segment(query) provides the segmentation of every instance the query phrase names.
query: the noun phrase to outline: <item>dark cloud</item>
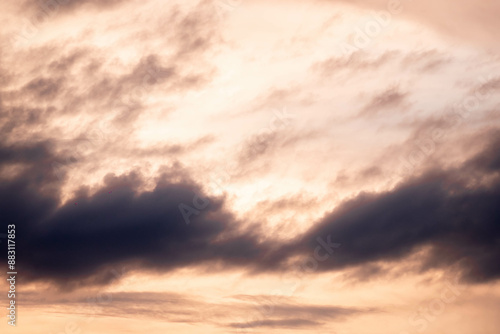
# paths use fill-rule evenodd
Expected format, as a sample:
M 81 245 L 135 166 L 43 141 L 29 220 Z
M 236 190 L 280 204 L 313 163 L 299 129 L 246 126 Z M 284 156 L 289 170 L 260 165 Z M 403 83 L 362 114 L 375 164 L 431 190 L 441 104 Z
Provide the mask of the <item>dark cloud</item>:
M 68 180 L 71 164 L 92 163 L 113 156 L 173 156 L 192 151 L 212 140 L 206 136 L 187 144 L 164 144 L 157 147 L 139 148 L 123 144 L 131 135 L 133 125 L 127 127 L 143 111 L 147 98 L 152 91 L 162 89 L 163 94 L 177 94 L 198 87 L 210 80 L 212 68 L 201 66 L 201 70 L 194 69 L 188 57 L 195 56 L 199 65 L 203 60 L 203 54 L 216 41 L 214 8 L 205 2 L 184 13 L 173 9 L 171 20 L 162 20 L 168 27 L 164 37 L 171 53 L 166 57 L 143 49 L 127 70 L 120 72 L 109 70 L 108 61 L 99 50 L 82 43 L 76 47 L 66 40 L 31 47 L 18 56 L 33 66 L 30 70 L 24 67 L 22 73 L 9 73 L 9 90 L 2 85 L 0 110 L 0 126 L 2 142 L 0 146 L 0 195 L 4 202 L 0 209 L 5 218 L 2 224 L 19 224 L 18 232 L 32 245 L 19 252 L 28 280 L 49 280 L 70 286 L 102 284 L 116 279 L 106 271 L 107 265 L 118 264 L 128 268 L 141 267 L 161 271 L 207 260 L 224 265 L 257 256 L 261 249 L 252 244 L 257 241 L 251 232 L 248 237 L 234 232 L 238 226 L 232 216 L 223 209 L 221 199 L 209 198 L 209 207 L 195 210 L 188 227 L 178 205 L 184 203 L 192 207 L 196 195 L 203 196 L 200 186 L 189 180 L 184 170 L 175 167 L 156 178 L 157 188 L 147 193 L 137 193 L 144 184 L 140 172 L 115 177 L 110 175 L 104 179 L 101 189 L 94 193 L 85 188 L 80 189 L 68 203 L 61 203 L 61 187 Z M 101 8 L 117 4 L 121 1 L 68 1 L 60 2 L 44 1 L 52 14 L 87 4 Z M 54 119 L 62 115 L 80 117 L 88 123 L 69 134 L 54 125 Z M 120 133 L 101 132 L 99 119 L 111 117 L 121 126 Z M 144 245 L 132 246 L 128 244 L 140 231 L 144 231 Z M 115 216 L 110 212 L 121 206 L 130 207 L 131 213 Z M 230 231 L 239 236 L 218 240 Z M 38 12 L 40 3 L 30 2 L 31 8 Z M 97 141 L 89 137 L 92 131 L 97 132 Z M 42 133 L 38 130 L 46 126 L 53 128 Z M 86 228 L 93 233 L 78 235 Z M 95 247 L 98 240 L 104 241 L 102 246 Z M 41 143 L 40 136 L 51 138 Z M 225 252 L 229 252 L 229 263 L 225 258 Z M 139 218 L 140 211 L 147 216 Z M 60 252 L 55 250 L 60 242 Z M 103 252 L 102 258 L 95 252 Z M 206 247 L 213 242 L 214 248 Z
M 217 240 L 236 227 L 231 216 L 222 210 L 222 202 L 212 199 L 204 199 L 210 201 L 204 209 L 197 208 L 193 203 L 196 194 L 203 194 L 196 185 L 187 183 L 167 184 L 160 184 L 153 191 L 137 194 L 134 189 L 138 181 L 131 176 L 131 186 L 123 186 L 113 192 L 101 191 L 92 196 L 86 196 L 82 193 L 58 209 L 45 215 L 20 222 L 12 211 L 20 207 L 3 208 L 2 212 L 6 221 L 18 224 L 18 233 L 27 244 L 19 253 L 19 258 L 25 258 L 21 263 L 26 277 L 30 276 L 34 279 L 53 279 L 62 283 L 68 280 L 82 281 L 89 278 L 88 282 L 97 283 L 108 283 L 109 275 L 102 275 L 101 269 L 109 265 L 118 265 L 122 263 L 137 262 L 138 266 L 161 271 L 191 265 L 199 265 L 206 261 L 222 261 L 227 264 L 240 265 L 249 259 L 254 260 L 258 258 L 265 247 L 260 247 L 255 236 L 237 235 L 221 241 Z M 187 224 L 179 208 L 179 204 L 186 204 L 197 213 L 188 218 L 191 224 Z M 15 194 L 12 200 L 20 200 Z
M 491 173 L 500 170 L 500 156 L 499 152 L 500 146 L 500 131 L 490 131 L 485 134 L 488 136 L 489 140 L 485 146 L 483 151 L 477 154 L 471 159 L 469 161 L 467 165 L 473 171 L 478 171 Z
M 169 181 L 169 174 L 159 177 L 156 188 L 149 192 L 137 193 L 136 189 L 140 186 L 142 181 L 140 175 L 133 173 L 117 177 L 109 175 L 105 178 L 103 188 L 91 196 L 84 187 L 68 202 L 61 205 L 58 190 L 61 182 L 55 175 L 51 163 L 55 158 L 44 143 L 25 147 L 3 146 L 0 154 L 2 166 L 14 163 L 24 163 L 24 167 L 16 176 L 3 179 L 0 184 L 0 213 L 2 217 L 2 229 L 6 229 L 8 224 L 16 224 L 18 238 L 24 245 L 18 252 L 18 258 L 26 279 L 55 281 L 63 285 L 106 284 L 114 279 L 105 269 L 110 265 L 119 266 L 133 262 L 135 266 L 163 271 L 184 266 L 201 264 L 206 261 L 220 262 L 224 265 L 241 265 L 259 258 L 268 247 L 260 244 L 253 233 L 236 233 L 238 225 L 233 217 L 224 210 L 222 199 L 205 198 L 200 186 L 189 180 Z M 178 206 L 185 203 L 187 210 L 194 210 L 188 216 L 189 225 Z M 108 189 L 121 188 L 109 194 Z M 182 174 L 176 173 L 177 178 Z
M 0 146 L 0 164 L 19 163 L 37 163 L 50 156 L 52 144 L 49 141 L 32 144 L 15 144 L 11 146 Z
M 498 137 L 486 147 L 482 152 L 465 163 L 457 170 L 429 172 L 420 177 L 405 181 L 393 190 L 378 194 L 361 194 L 327 215 L 307 233 L 301 242 L 312 245 L 317 245 L 316 238 L 329 236 L 334 241 L 341 242 L 342 246 L 332 258 L 320 266 L 320 270 L 328 270 L 359 266 L 380 262 L 401 261 L 418 251 L 427 250 L 419 261 L 418 270 L 445 268 L 459 271 L 463 279 L 470 282 L 480 282 L 494 280 L 500 277 L 500 266 L 497 260 L 500 255 L 500 210 L 497 204 L 500 200 L 500 171 L 498 163 L 500 148 Z M 374 270 L 366 270 L 367 276 Z
M 500 197 L 500 136 L 497 131 L 491 133 L 489 142 L 474 156 L 455 169 L 430 171 L 422 176 L 407 180 L 392 190 L 381 193 L 363 193 L 346 202 L 318 222 L 308 231 L 294 240 L 285 242 L 267 238 L 259 231 L 240 230 L 242 225 L 227 211 L 222 198 L 205 198 L 201 186 L 189 179 L 189 174 L 180 167 L 174 173 L 158 175 L 156 187 L 152 191 L 138 192 L 143 182 L 139 171 L 120 176 L 109 175 L 104 179 L 101 189 L 91 195 L 88 189 L 81 188 L 69 202 L 60 203 L 61 180 L 55 176 L 51 163 L 56 159 L 50 142 L 0 147 L 0 162 L 3 167 L 21 164 L 15 176 L 3 175 L 0 184 L 0 211 L 4 231 L 7 224 L 17 224 L 17 233 L 23 245 L 18 251 L 19 265 L 25 279 L 54 281 L 67 286 L 110 283 L 114 278 L 106 271 L 111 267 L 143 268 L 147 270 L 163 272 L 182 267 L 212 264 L 221 269 L 237 267 L 256 271 L 286 271 L 291 260 L 300 257 L 324 254 L 329 248 L 321 249 L 318 237 L 325 243 L 338 241 L 342 245 L 330 258 L 319 265 L 318 270 L 323 271 L 370 265 L 372 269 L 359 273 L 368 277 L 379 272 L 376 265 L 380 262 L 398 263 L 423 250 L 424 254 L 419 257 L 416 270 L 445 269 L 458 271 L 467 282 L 483 282 L 500 278 L 500 266 L 497 260 L 500 255 L 500 211 L 498 204 Z M 194 210 L 188 225 L 179 207 L 182 203 Z M 109 189 L 118 189 L 109 194 Z

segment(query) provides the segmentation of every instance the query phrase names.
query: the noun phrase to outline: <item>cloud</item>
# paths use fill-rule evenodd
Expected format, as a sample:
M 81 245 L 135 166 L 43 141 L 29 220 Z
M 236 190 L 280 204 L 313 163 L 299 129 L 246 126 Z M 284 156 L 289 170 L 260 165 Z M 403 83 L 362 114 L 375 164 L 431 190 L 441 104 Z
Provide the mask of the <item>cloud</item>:
M 317 198 L 309 194 L 298 194 L 296 195 L 288 196 L 276 199 L 277 200 L 266 200 L 257 202 L 256 205 L 257 210 L 264 213 L 269 214 L 282 212 L 284 210 L 291 211 L 303 208 L 304 209 L 312 207 L 317 203 Z
M 405 181 L 392 190 L 380 193 L 362 193 L 327 215 L 302 237 L 300 243 L 316 246 L 318 237 L 324 238 L 328 236 L 333 240 L 343 244 L 331 260 L 321 264 L 319 270 L 337 270 L 350 267 L 363 266 L 379 262 L 399 262 L 424 249 L 424 254 L 419 259 L 418 270 L 441 269 L 460 271 L 463 280 L 469 282 L 484 282 L 498 279 L 500 275 L 500 267 L 496 259 L 500 256 L 500 230 L 497 223 L 500 218 L 500 211 L 497 204 L 500 199 L 500 170 L 498 162 L 500 149 L 497 130 L 495 138 L 487 147 L 471 159 L 467 161 L 459 169 L 444 171 L 440 170 L 430 171 L 419 177 Z M 378 271 L 366 270 L 366 276 Z M 314 248 L 308 251 L 313 254 Z
M 364 71 L 372 69 L 377 69 L 393 61 L 396 57 L 400 55 L 398 51 L 388 51 L 381 55 L 373 57 L 368 53 L 364 51 L 356 51 L 351 54 L 346 56 L 334 57 L 313 64 L 311 68 L 314 71 L 319 73 L 324 76 L 329 76 L 334 75 L 343 70 L 358 71 L 362 70 Z
M 241 225 L 225 207 L 224 199 L 207 197 L 199 184 L 189 179 L 189 173 L 179 169 L 172 174 L 159 175 L 154 190 L 141 192 L 137 191 L 143 182 L 139 171 L 119 176 L 107 175 L 103 184 L 94 194 L 84 187 L 68 202 L 60 204 L 59 191 L 61 183 L 50 167 L 53 154 L 48 143 L 19 146 L 5 146 L 0 149 L 1 162 L 4 167 L 19 163 L 23 166 L 15 176 L 2 179 L 0 186 L 2 225 L 17 224 L 18 234 L 23 236 L 24 245 L 19 251 L 25 279 L 53 281 L 63 286 L 106 284 L 114 279 L 105 271 L 111 267 L 130 267 L 162 272 L 188 266 L 202 266 L 210 263 L 225 268 L 244 268 L 259 271 L 286 271 L 291 262 L 320 252 L 318 238 L 328 242 L 339 242 L 343 245 L 329 260 L 321 263 L 318 271 L 338 270 L 383 262 L 400 262 L 423 250 L 417 270 L 441 269 L 459 271 L 465 281 L 472 283 L 494 280 L 500 278 L 500 268 L 497 261 L 500 251 L 499 209 L 497 204 L 500 199 L 499 131 L 485 148 L 457 169 L 430 171 L 423 175 L 403 182 L 394 189 L 380 193 L 362 193 L 341 205 L 292 241 L 276 241 L 265 237 L 258 231 L 240 230 Z M 184 203 L 193 209 L 188 225 L 178 205 Z M 377 274 L 378 270 L 366 270 L 365 275 Z M 120 188 L 111 194 L 108 190 Z
M 422 72 L 429 71 L 435 71 L 439 69 L 443 66 L 451 63 L 453 59 L 449 56 L 445 56 L 436 50 L 425 50 L 423 51 L 416 51 L 411 53 L 407 55 L 402 59 L 401 64 L 402 68 L 415 67 L 418 71 Z
M 229 327 L 238 328 L 286 328 L 293 329 L 321 327 L 327 322 L 332 320 L 339 321 L 343 321 L 350 317 L 363 315 L 379 311 L 374 308 L 361 308 L 347 307 L 312 305 L 276 304 L 278 305 L 265 305 L 266 312 L 261 319 L 229 324 Z M 264 304 L 259 307 L 264 308 Z
M 22 265 L 25 279 L 32 280 L 49 280 L 64 285 L 107 284 L 113 279 L 105 270 L 110 266 L 119 266 L 133 262 L 135 266 L 163 271 L 190 265 L 199 265 L 206 261 L 222 262 L 226 265 L 244 265 L 246 261 L 258 259 L 268 247 L 261 245 L 253 233 L 236 233 L 238 225 L 232 215 L 226 212 L 221 199 L 205 197 L 200 186 L 192 181 L 183 179 L 180 171 L 175 173 L 176 182 L 169 180 L 168 174 L 159 177 L 155 189 L 148 192 L 137 193 L 136 189 L 142 184 L 141 176 L 134 172 L 118 177 L 108 174 L 101 189 L 91 195 L 86 188 L 80 189 L 71 201 L 61 204 L 59 191 L 61 182 L 54 174 L 51 164 L 54 156 L 47 144 L 41 143 L 24 147 L 2 146 L 0 157 L 3 168 L 20 162 L 23 166 L 16 176 L 9 175 L 0 182 L 0 212 L 4 218 L 1 225 L 5 228 L 10 224 L 16 224 L 18 233 L 26 245 L 18 250 L 18 257 L 24 259 Z M 190 224 L 186 224 L 185 217 L 178 206 L 184 203 L 196 212 L 189 216 Z M 120 188 L 110 194 L 108 189 Z
M 472 0 L 439 0 L 435 1 L 429 0 L 414 2 L 416 1 L 402 0 L 393 1 L 381 0 L 338 0 L 337 2 L 345 3 L 370 10 L 387 11 L 387 14 L 391 13 L 391 23 L 395 24 L 397 19 L 409 18 L 414 20 L 439 32 L 463 41 L 481 46 L 488 49 L 496 48 L 494 31 L 498 31 L 499 24 L 496 18 L 500 12 L 500 4 L 492 1 L 478 3 Z
M 468 161 L 467 166 L 474 171 L 486 171 L 487 173 L 491 173 L 500 170 L 500 155 L 498 151 L 500 147 L 500 131 L 489 131 L 485 133 L 487 134 L 489 141 L 485 146 L 482 152 L 476 154 L 473 158 Z
M 89 6 L 100 10 L 110 8 L 117 5 L 121 3 L 125 3 L 125 0 L 79 0 L 27 0 L 23 2 L 23 7 L 32 11 L 42 13 L 45 15 L 51 14 L 59 11 L 68 13 L 80 7 Z
M 370 102 L 366 105 L 360 113 L 361 116 L 371 115 L 375 115 L 381 112 L 393 109 L 397 107 L 403 107 L 404 103 L 407 100 L 408 94 L 400 91 L 399 87 L 391 87 L 373 97 Z M 398 108 L 399 110 L 403 108 Z
M 0 123 L 4 131 L 12 132 L 22 127 L 25 134 L 29 128 L 52 122 L 56 116 L 85 114 L 87 120 L 89 116 L 114 116 L 114 120 L 121 126 L 136 120 L 149 106 L 150 97 L 156 94 L 163 96 L 176 96 L 205 85 L 212 79 L 216 68 L 206 60 L 206 52 L 214 50 L 220 41 L 220 35 L 214 7 L 204 2 L 181 9 L 174 5 L 165 13 L 156 13 L 149 19 L 147 27 L 137 27 L 135 20 L 132 25 L 101 23 L 84 30 L 76 30 L 70 35 L 63 33 L 50 43 L 38 44 L 28 35 L 25 42 L 10 48 L 15 57 L 2 56 L 2 67 L 10 69 L 2 81 L 1 92 L 2 109 L 12 114 L 14 109 L 19 116 L 17 120 L 9 119 L 8 124 Z M 116 34 L 121 36 L 113 50 L 104 50 L 95 44 L 95 38 L 115 38 Z M 120 1 L 66 1 L 62 8 L 91 4 L 97 6 L 109 6 Z M 121 52 L 126 52 L 131 43 L 137 46 L 133 57 L 123 58 Z M 45 114 L 44 117 L 26 119 L 32 109 Z M 117 22 L 122 22 L 123 12 L 108 14 L 117 18 Z M 162 31 L 161 38 L 158 42 L 158 34 L 150 31 Z M 74 43 L 75 34 L 82 42 Z M 28 2 L 36 7 L 37 2 Z M 31 56 L 37 54 L 36 60 Z
M 54 98 L 61 88 L 62 83 L 62 79 L 46 78 L 36 78 L 29 82 L 24 88 L 27 94 L 31 93 L 35 96 L 39 98 Z
M 215 302 L 209 301 L 189 293 L 169 292 L 152 292 L 148 291 L 134 292 L 104 292 L 98 289 L 90 289 L 68 292 L 62 295 L 49 289 L 45 290 L 38 289 L 34 291 L 27 291 L 22 295 L 26 299 L 25 307 L 41 307 L 55 309 L 73 307 L 81 314 L 88 316 L 109 316 L 127 318 L 131 317 L 138 318 L 161 319 L 165 321 L 192 324 L 208 323 L 221 328 L 283 328 L 296 329 L 320 327 L 328 321 L 344 321 L 350 318 L 380 312 L 380 309 L 372 308 L 345 307 L 328 305 L 296 304 L 289 301 L 270 304 L 259 302 L 260 297 L 266 298 L 271 296 L 235 296 L 231 299 L 223 298 Z M 241 321 L 233 322 L 236 319 L 244 319 Z
M 283 320 L 270 320 L 254 321 L 246 323 L 233 323 L 229 325 L 229 327 L 240 328 L 255 328 L 259 327 L 268 328 L 286 328 L 290 329 L 305 328 L 312 328 L 317 327 L 323 324 L 316 321 L 305 319 L 285 319 Z

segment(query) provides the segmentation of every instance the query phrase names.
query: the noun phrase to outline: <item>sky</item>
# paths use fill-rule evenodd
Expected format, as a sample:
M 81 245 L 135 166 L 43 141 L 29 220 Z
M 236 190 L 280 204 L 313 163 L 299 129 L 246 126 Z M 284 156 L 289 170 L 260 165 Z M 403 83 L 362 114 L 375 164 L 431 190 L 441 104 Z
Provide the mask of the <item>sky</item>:
M 498 43 L 500 3 L 493 0 L 204 0 L 200 1 L 118 0 L 10 0 L 0 3 L 0 222 L 2 333 L 82 334 L 89 333 L 175 333 L 498 334 L 500 301 L 500 47 Z M 16 256 L 16 326 L 9 325 L 7 234 L 15 224 Z

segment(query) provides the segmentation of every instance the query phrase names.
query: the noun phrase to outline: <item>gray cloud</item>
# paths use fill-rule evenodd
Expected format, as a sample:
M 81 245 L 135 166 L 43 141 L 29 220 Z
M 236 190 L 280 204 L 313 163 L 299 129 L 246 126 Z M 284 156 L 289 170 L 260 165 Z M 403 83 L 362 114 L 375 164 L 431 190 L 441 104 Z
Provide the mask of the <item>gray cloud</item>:
M 500 198 L 498 158 L 499 145 L 496 139 L 483 150 L 456 170 L 444 171 L 431 171 L 419 177 L 403 182 L 393 190 L 378 194 L 361 194 L 354 199 L 345 203 L 313 227 L 300 242 L 316 246 L 318 236 L 330 236 L 334 240 L 342 243 L 342 247 L 333 258 L 320 266 L 320 270 L 339 269 L 364 265 L 381 261 L 397 262 L 406 258 L 418 251 L 427 248 L 427 253 L 419 259 L 419 270 L 442 268 L 459 271 L 466 282 L 481 282 L 499 279 L 500 269 L 496 260 L 500 254 L 500 232 L 497 222 L 500 218 L 500 212 L 496 204 Z M 487 185 L 481 180 L 489 179 Z
M 58 12 L 68 13 L 80 7 L 86 6 L 95 8 L 100 10 L 110 8 L 117 5 L 121 3 L 125 3 L 125 0 L 80 0 L 27 0 L 23 2 L 23 7 L 34 12 L 39 14 L 42 13 L 45 15 L 52 15 Z
M 276 305 L 270 304 L 260 304 L 262 318 L 257 320 L 252 320 L 245 322 L 231 323 L 228 327 L 241 328 L 281 328 L 296 329 L 307 328 L 309 329 L 323 326 L 326 322 L 334 320 L 337 321 L 343 321 L 350 317 L 359 316 L 380 311 L 374 308 L 364 308 L 314 305 L 297 305 L 280 303 Z
M 396 51 L 388 51 L 381 55 L 376 57 L 373 57 L 368 53 L 364 51 L 356 51 L 349 55 L 337 57 L 332 57 L 312 65 L 311 69 L 323 76 L 330 76 L 335 75 L 344 70 L 353 71 L 376 69 L 388 64 L 401 54 Z
M 195 195 L 204 198 L 201 187 L 189 179 L 189 174 L 184 172 L 183 181 L 169 182 L 174 175 L 159 175 L 155 190 L 139 193 L 136 189 L 141 186 L 141 175 L 136 173 L 106 177 L 103 188 L 91 196 L 83 188 L 68 202 L 61 205 L 58 198 L 61 181 L 55 176 L 50 164 L 53 159 L 50 142 L 19 146 L 3 146 L 0 150 L 0 161 L 2 165 L 22 164 L 24 169 L 13 178 L 2 180 L 0 184 L 0 210 L 4 225 L 18 222 L 18 229 L 26 245 L 20 252 L 25 279 L 50 280 L 65 284 L 106 284 L 112 279 L 101 271 L 110 266 L 130 265 L 151 270 L 166 271 L 181 267 L 220 263 L 222 268 L 245 267 L 250 270 L 265 271 L 286 270 L 290 259 L 296 256 L 310 256 L 316 252 L 319 238 L 340 242 L 342 246 L 331 259 L 321 264 L 319 270 L 337 270 L 385 261 L 399 262 L 425 247 L 429 251 L 419 259 L 419 270 L 442 268 L 460 271 L 464 280 L 471 282 L 495 281 L 500 275 L 500 269 L 496 260 L 500 254 L 500 231 L 496 223 L 500 218 L 497 204 L 500 197 L 500 184 L 498 156 L 500 142 L 497 131 L 486 147 L 456 170 L 428 172 L 422 176 L 405 181 L 393 190 L 377 194 L 361 194 L 343 204 L 314 225 L 309 231 L 290 242 L 262 241 L 258 232 L 238 231 L 239 224 L 226 210 L 222 199 L 206 198 L 210 205 L 191 216 L 192 224 L 187 225 L 177 205 L 185 202 L 193 207 Z M 110 196 L 107 189 L 120 188 Z M 372 270 L 364 273 L 369 276 Z
M 398 87 L 391 87 L 373 97 L 367 104 L 360 113 L 361 116 L 371 115 L 375 115 L 379 113 L 383 113 L 398 107 L 399 110 L 403 109 L 405 102 L 407 101 L 408 95 L 406 92 L 402 92 Z
M 50 280 L 65 284 L 106 284 L 112 279 L 101 270 L 113 266 L 130 265 L 156 271 L 166 271 L 181 267 L 220 263 L 222 268 L 241 267 L 263 271 L 286 270 L 290 259 L 296 256 L 311 256 L 317 252 L 318 238 L 343 243 L 341 247 L 331 259 L 321 264 L 319 270 L 337 270 L 385 261 L 399 262 L 425 247 L 429 250 L 419 261 L 419 270 L 442 268 L 461 271 L 464 281 L 480 282 L 498 279 L 500 275 L 497 259 L 500 251 L 500 231 L 496 223 L 500 217 L 497 204 L 500 198 L 498 152 L 498 133 L 488 146 L 457 170 L 430 172 L 420 177 L 403 182 L 393 190 L 377 194 L 360 194 L 326 216 L 303 235 L 290 242 L 259 241 L 261 237 L 258 232 L 238 231 L 238 223 L 224 208 L 223 199 L 207 198 L 210 205 L 191 217 L 192 223 L 187 226 L 177 206 L 181 203 L 194 203 L 194 196 L 204 197 L 200 186 L 185 177 L 183 181 L 171 182 L 168 176 L 159 176 L 155 190 L 139 193 L 135 190 L 142 183 L 140 174 L 107 177 L 103 188 L 91 196 L 82 188 L 71 201 L 60 206 L 58 198 L 58 189 L 60 182 L 49 168 L 51 159 L 50 144 L 44 143 L 22 147 L 3 147 L 0 151 L 1 164 L 21 163 L 26 166 L 17 177 L 0 182 L 0 214 L 4 217 L 3 224 L 19 222 L 19 234 L 23 236 L 25 245 L 18 256 L 25 258 L 23 269 L 25 279 Z M 110 196 L 107 190 L 111 188 L 121 188 Z M 487 176 L 490 181 L 486 186 L 480 181 Z M 378 271 L 371 270 L 364 273 L 369 276 Z M 24 209 L 28 202 L 30 210 Z
M 259 327 L 266 328 L 286 328 L 290 329 L 311 328 L 317 327 L 322 325 L 322 323 L 313 320 L 303 319 L 282 319 L 280 320 L 270 320 L 254 321 L 246 323 L 233 323 L 229 325 L 229 327 L 240 328 L 255 328 Z

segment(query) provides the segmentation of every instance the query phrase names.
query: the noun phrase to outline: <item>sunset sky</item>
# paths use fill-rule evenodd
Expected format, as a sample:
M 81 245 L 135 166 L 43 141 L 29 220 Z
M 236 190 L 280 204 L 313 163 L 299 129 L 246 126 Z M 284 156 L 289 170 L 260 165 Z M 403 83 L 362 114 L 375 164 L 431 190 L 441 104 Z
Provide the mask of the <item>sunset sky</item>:
M 7 225 L 16 224 L 16 327 L 7 324 L 9 286 L 5 278 L 0 282 L 1 333 L 33 334 L 206 333 L 452 334 L 498 334 L 500 297 L 500 2 L 496 0 L 209 0 L 205 1 L 45 0 L 1 1 L 0 7 L 0 240 L 2 277 L 7 277 Z

